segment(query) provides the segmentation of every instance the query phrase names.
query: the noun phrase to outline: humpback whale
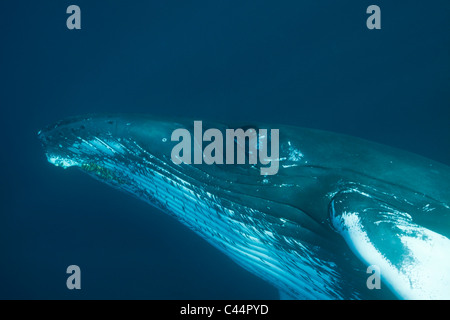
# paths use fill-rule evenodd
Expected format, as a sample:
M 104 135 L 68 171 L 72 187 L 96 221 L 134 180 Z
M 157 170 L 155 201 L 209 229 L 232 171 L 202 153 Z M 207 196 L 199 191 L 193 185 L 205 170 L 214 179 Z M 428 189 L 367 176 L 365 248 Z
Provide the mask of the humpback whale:
M 246 123 L 232 125 L 203 121 L 204 128 L 216 128 L 223 132 L 231 128 L 279 129 L 279 172 L 275 175 L 261 175 L 259 163 L 223 165 L 210 164 L 190 165 L 171 162 L 171 151 L 175 143 L 170 140 L 173 129 L 184 128 L 192 132 L 194 120 L 163 118 L 144 115 L 89 115 L 63 120 L 40 131 L 39 136 L 49 162 L 63 168 L 75 167 L 110 185 L 133 195 L 171 215 L 243 267 L 279 289 L 281 298 L 300 299 L 376 299 L 390 297 L 404 299 L 450 299 L 450 167 L 411 153 L 358 138 L 314 129 Z M 367 285 L 367 268 L 374 265 L 380 269 L 382 284 L 381 290 L 370 290 Z

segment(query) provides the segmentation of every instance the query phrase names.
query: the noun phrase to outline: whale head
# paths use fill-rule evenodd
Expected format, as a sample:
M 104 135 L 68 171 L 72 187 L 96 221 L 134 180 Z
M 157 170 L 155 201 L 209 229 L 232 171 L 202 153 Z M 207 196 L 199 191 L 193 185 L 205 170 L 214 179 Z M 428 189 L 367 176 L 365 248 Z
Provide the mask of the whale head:
M 299 298 L 334 298 L 343 299 L 389 297 L 393 293 L 402 298 L 447 297 L 450 278 L 434 265 L 444 269 L 450 266 L 449 248 L 450 220 L 448 167 L 424 158 L 356 138 L 309 129 L 252 124 L 227 125 L 213 122 L 202 122 L 201 132 L 196 136 L 196 120 L 170 119 L 138 115 L 96 115 L 68 119 L 43 129 L 39 134 L 49 162 L 63 168 L 75 167 L 112 186 L 134 195 L 176 218 L 243 267 L 276 286 L 284 296 Z M 379 265 L 389 291 L 387 295 L 368 288 L 366 267 L 374 264 Z M 226 139 L 228 130 L 262 133 L 251 149 L 250 137 Z M 224 146 L 209 153 L 217 161 L 209 161 L 197 151 L 205 151 L 215 142 Z M 235 154 L 227 159 L 227 141 L 234 148 Z M 279 130 L 275 152 L 273 135 L 267 134 Z M 241 147 L 247 161 L 240 160 L 237 150 Z M 192 133 L 183 137 L 184 146 L 180 149 L 181 135 L 175 132 Z M 208 137 L 207 130 L 214 130 L 214 138 Z M 265 155 L 249 161 L 255 153 Z M 269 145 L 272 153 L 262 150 Z M 435 251 L 432 256 L 423 251 Z M 276 171 L 264 170 L 272 166 Z M 272 163 L 265 161 L 270 155 Z

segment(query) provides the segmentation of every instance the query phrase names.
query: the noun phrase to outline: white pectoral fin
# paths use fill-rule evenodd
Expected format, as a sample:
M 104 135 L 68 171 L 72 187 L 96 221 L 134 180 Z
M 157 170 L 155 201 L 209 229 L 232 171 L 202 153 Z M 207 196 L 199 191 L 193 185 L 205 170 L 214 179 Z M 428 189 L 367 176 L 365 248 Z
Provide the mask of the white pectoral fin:
M 383 203 L 376 200 L 365 194 L 357 192 L 343 192 L 337 194 L 333 199 L 330 206 L 332 224 L 337 231 L 345 240 L 351 249 L 367 266 L 374 265 L 379 268 L 382 279 L 399 298 L 408 299 L 450 299 L 450 241 L 447 237 L 416 224 L 409 214 L 396 210 Z

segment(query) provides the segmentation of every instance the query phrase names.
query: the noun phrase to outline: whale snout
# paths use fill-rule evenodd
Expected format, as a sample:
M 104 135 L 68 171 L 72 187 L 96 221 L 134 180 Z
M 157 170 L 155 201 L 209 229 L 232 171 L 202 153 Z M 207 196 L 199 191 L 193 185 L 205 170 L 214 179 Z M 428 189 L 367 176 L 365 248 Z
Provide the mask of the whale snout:
M 117 129 L 117 120 L 113 117 L 98 117 L 85 116 L 81 117 L 75 117 L 59 121 L 42 129 L 38 133 L 38 137 L 45 151 L 48 161 L 56 166 L 65 168 L 73 166 L 81 166 L 86 159 L 97 151 L 101 150 L 101 145 L 96 145 L 96 140 L 98 136 L 112 136 Z

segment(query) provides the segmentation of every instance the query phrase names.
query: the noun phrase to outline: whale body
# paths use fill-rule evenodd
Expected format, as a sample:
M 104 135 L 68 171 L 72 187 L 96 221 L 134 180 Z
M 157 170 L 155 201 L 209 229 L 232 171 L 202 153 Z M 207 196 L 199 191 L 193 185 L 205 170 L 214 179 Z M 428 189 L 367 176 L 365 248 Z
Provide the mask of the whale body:
M 243 267 L 278 288 L 282 298 L 305 299 L 374 299 L 390 297 L 405 299 L 450 299 L 450 167 L 411 153 L 350 136 L 306 128 L 249 123 L 231 125 L 203 121 L 204 128 L 215 128 L 222 131 L 231 128 L 279 129 L 279 172 L 275 175 L 260 175 L 260 164 L 207 165 L 174 164 L 171 160 L 172 147 L 171 134 L 176 129 L 183 128 L 192 131 L 194 120 L 162 118 L 145 115 L 90 115 L 63 120 L 40 131 L 39 135 L 49 162 L 63 168 L 75 167 L 112 186 L 134 195 L 176 218 Z M 382 290 L 368 288 L 368 266 L 376 266 L 381 274 Z

